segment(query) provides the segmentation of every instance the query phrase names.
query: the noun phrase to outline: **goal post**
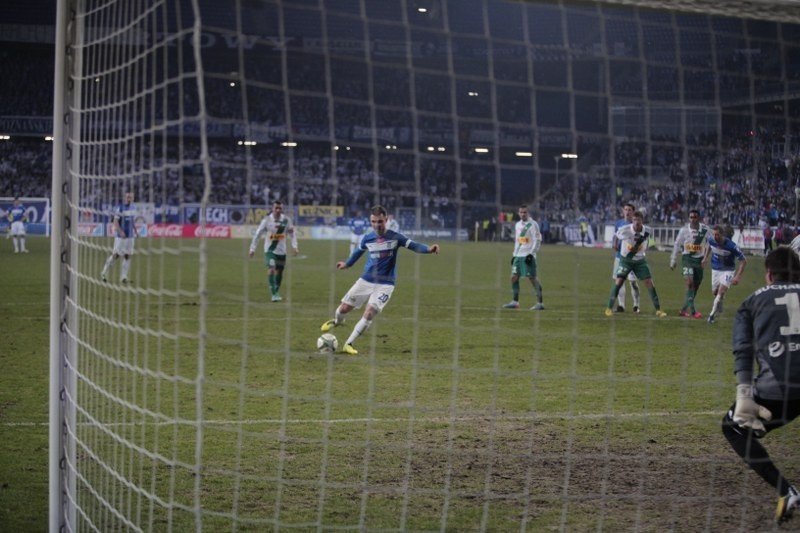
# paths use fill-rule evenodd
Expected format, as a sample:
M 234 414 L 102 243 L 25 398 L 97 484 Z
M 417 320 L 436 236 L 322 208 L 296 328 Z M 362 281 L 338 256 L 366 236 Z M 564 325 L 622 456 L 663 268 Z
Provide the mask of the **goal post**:
M 754 260 L 715 325 L 676 317 L 686 290 L 661 251 L 647 254 L 663 306 L 673 316 L 659 321 L 644 290 L 641 312 L 606 316 L 613 258 L 607 248 L 583 246 L 580 223 L 610 228 L 626 200 L 673 227 L 650 191 L 680 189 L 688 195 L 718 167 L 755 189 L 759 163 L 751 163 L 779 149 L 770 135 L 800 129 L 786 70 L 800 54 L 800 31 L 786 22 L 745 22 L 746 8 L 723 11 L 702 0 L 699 12 L 658 11 L 671 2 L 593 2 L 490 0 L 271 0 L 222 2 L 209 0 L 70 0 L 59 3 L 57 16 L 50 261 L 49 531 L 476 530 L 480 531 L 760 529 L 767 493 L 720 443 L 719 420 L 733 399 L 730 333 L 734 308 L 760 284 L 762 266 Z M 350 337 L 358 354 L 320 353 L 315 344 L 369 257 L 375 261 L 399 249 L 396 289 L 380 294 L 383 310 L 373 316 L 356 309 L 331 331 L 341 348 Z M 336 268 L 350 256 L 348 219 L 383 204 L 409 240 L 442 246 L 437 256 L 401 240 L 376 245 L 351 268 Z M 535 258 L 540 286 L 512 277 L 513 228 L 522 205 L 557 237 L 567 227 L 578 246 L 544 245 Z M 253 242 L 257 227 L 276 204 L 290 217 Z M 776 437 L 794 471 L 800 468 L 790 437 Z M 774 61 L 753 61 L 754 50 L 779 51 Z M 726 125 L 739 132 L 732 146 L 722 138 Z M 706 284 L 699 305 L 709 303 Z

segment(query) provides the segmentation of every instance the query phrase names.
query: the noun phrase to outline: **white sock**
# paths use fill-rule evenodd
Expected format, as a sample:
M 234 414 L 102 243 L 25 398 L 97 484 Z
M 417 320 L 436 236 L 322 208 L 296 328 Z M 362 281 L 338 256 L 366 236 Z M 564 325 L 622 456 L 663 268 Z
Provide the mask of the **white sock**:
M 634 307 L 639 307 L 640 305 L 640 291 L 637 283 L 635 282 L 631 282 L 631 284 L 633 303 Z
M 123 259 L 123 261 L 121 269 L 121 279 L 127 279 L 130 265 L 130 260 L 129 258 L 127 259 Z
M 347 340 L 346 343 L 350 345 L 371 326 L 372 321 L 361 318 L 354 328 Z
M 13 239 L 14 251 L 17 252 L 19 251 L 19 245 L 18 240 L 20 240 L 16 237 L 13 237 Z
M 22 251 L 26 251 L 26 242 L 24 237 L 20 237 L 20 244 L 21 244 L 20 248 Z
M 624 307 L 625 302 L 626 292 L 625 284 L 624 283 L 620 286 L 618 296 L 618 305 Z
M 334 319 L 334 324 L 338 325 L 342 323 L 344 320 L 344 314 L 340 312 L 339 308 L 337 307 L 335 312 Z
M 718 293 L 714 300 L 711 312 L 710 315 L 715 315 L 722 300 L 722 295 Z
M 102 276 L 106 276 L 107 273 L 114 261 L 114 256 L 112 253 L 107 259 L 101 273 Z

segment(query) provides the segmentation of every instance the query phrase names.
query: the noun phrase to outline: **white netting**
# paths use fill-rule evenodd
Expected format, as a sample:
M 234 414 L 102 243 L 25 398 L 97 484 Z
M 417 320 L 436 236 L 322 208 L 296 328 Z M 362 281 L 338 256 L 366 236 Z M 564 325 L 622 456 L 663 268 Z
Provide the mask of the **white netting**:
M 63 94 L 66 107 L 64 203 L 69 221 L 64 240 L 63 357 L 63 499 L 66 527 L 79 531 L 146 530 L 666 530 L 759 528 L 766 513 L 747 513 L 773 497 L 743 471 L 721 441 L 718 423 L 730 395 L 729 330 L 637 317 L 612 323 L 600 319 L 610 283 L 611 255 L 606 251 L 552 245 L 541 252 L 546 312 L 509 314 L 499 307 L 508 300 L 511 247 L 507 214 L 525 202 L 540 221 L 550 220 L 552 239 L 573 243 L 582 217 L 599 241 L 623 200 L 634 201 L 656 227 L 677 223 L 688 208 L 701 207 L 708 220 L 756 228 L 764 199 L 776 206 L 776 221 L 791 219 L 798 110 L 795 89 L 800 36 L 792 3 L 645 3 L 653 7 L 683 7 L 692 14 L 615 5 L 467 0 L 245 0 L 233 1 L 70 1 Z M 415 240 L 444 244 L 439 258 L 401 251 L 398 288 L 386 310 L 359 340 L 359 356 L 319 354 L 314 349 L 322 325 L 357 275 L 332 268 L 347 255 L 347 219 L 384 204 Z M 271 303 L 261 249 L 248 261 L 249 237 L 274 200 L 280 199 L 299 228 L 300 256 L 289 258 L 278 302 Z M 122 257 L 110 262 L 112 219 L 126 192 L 133 192 L 137 238 L 129 271 Z M 679 295 L 662 264 L 662 301 L 676 308 Z M 355 313 L 336 332 L 340 346 L 357 320 Z M 756 7 L 781 22 L 745 19 Z M 535 303 L 524 284 L 523 306 Z

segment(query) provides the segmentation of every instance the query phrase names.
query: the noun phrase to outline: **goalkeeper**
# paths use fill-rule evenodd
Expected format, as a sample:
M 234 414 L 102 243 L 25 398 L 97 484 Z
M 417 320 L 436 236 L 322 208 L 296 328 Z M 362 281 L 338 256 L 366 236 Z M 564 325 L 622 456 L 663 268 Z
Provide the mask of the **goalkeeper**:
M 789 519 L 800 502 L 800 493 L 780 472 L 759 440 L 765 434 L 790 422 L 800 415 L 800 259 L 789 247 L 781 246 L 770 252 L 765 259 L 767 285 L 757 290 L 743 302 L 735 317 L 733 340 L 734 367 L 737 383 L 736 400 L 723 419 L 722 428 L 724 435 L 738 455 L 759 475 L 778 492 L 778 501 L 774 517 L 779 523 Z M 755 363 L 757 363 L 757 376 L 753 377 Z

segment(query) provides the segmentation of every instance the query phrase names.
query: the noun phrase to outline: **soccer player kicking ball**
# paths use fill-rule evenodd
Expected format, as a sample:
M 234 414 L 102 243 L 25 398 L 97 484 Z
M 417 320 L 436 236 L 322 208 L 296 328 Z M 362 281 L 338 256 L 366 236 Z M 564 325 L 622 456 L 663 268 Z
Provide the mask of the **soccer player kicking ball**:
M 711 257 L 712 279 L 712 291 L 715 297 L 711 311 L 708 317 L 708 323 L 713 324 L 717 313 L 722 312 L 724 296 L 731 285 L 737 285 L 746 266 L 747 259 L 737 245 L 730 239 L 725 236 L 724 229 L 721 225 L 717 225 L 712 228 L 713 234 L 709 240 L 705 259 L 706 263 L 709 256 Z
M 613 316 L 613 308 L 621 287 L 625 282 L 630 272 L 634 273 L 636 278 L 644 284 L 650 295 L 658 317 L 663 317 L 667 314 L 660 309 L 660 303 L 645 256 L 650 240 L 651 230 L 643 225 L 643 214 L 637 210 L 633 215 L 633 223 L 621 227 L 614 236 L 620 243 L 620 260 L 616 275 L 616 281 L 612 287 L 605 314 L 607 316 Z
M 800 493 L 780 472 L 759 440 L 764 435 L 793 421 L 800 413 L 800 258 L 789 247 L 781 246 L 770 252 L 765 259 L 765 277 L 767 285 L 757 290 L 742 303 L 736 314 L 733 330 L 734 371 L 737 383 L 735 403 L 730 407 L 722 421 L 722 432 L 734 450 L 746 464 L 776 490 L 779 496 L 774 518 L 780 523 L 790 518 L 800 503 Z M 757 364 L 757 373 L 754 379 L 754 364 Z
M 321 326 L 321 332 L 327 332 L 344 322 L 344 315 L 366 304 L 365 311 L 342 347 L 342 352 L 352 355 L 358 355 L 357 350 L 353 346 L 354 341 L 369 328 L 373 320 L 383 309 L 390 299 L 395 288 L 397 255 L 400 248 L 407 248 L 416 253 L 427 254 L 439 254 L 439 244 L 427 245 L 413 241 L 404 235 L 386 228 L 387 212 L 383 206 L 376 206 L 371 209 L 370 222 L 373 231 L 363 236 L 358 246 L 346 261 L 336 262 L 336 269 L 343 270 L 352 267 L 364 253 L 368 251 L 368 258 L 362 274 L 345 295 L 335 312 L 334 318 L 327 321 Z

